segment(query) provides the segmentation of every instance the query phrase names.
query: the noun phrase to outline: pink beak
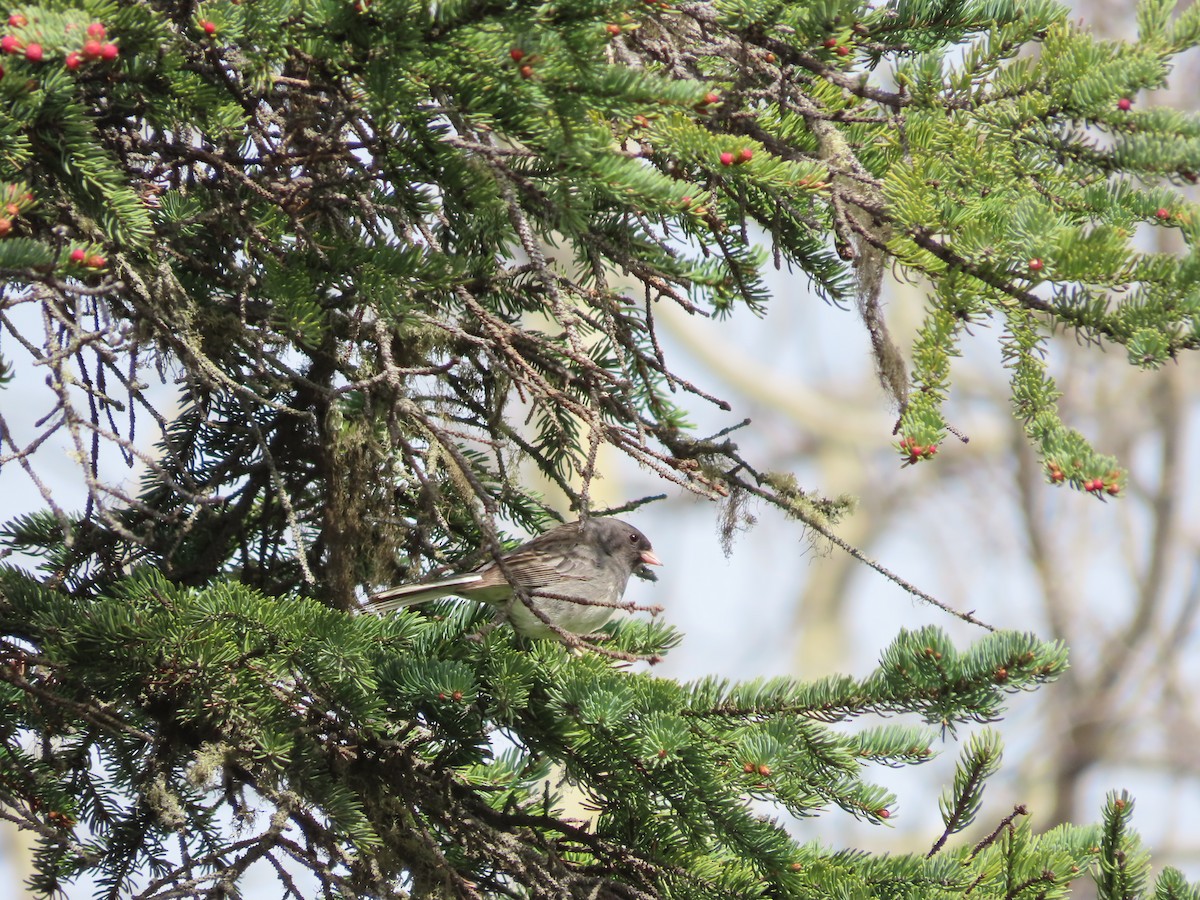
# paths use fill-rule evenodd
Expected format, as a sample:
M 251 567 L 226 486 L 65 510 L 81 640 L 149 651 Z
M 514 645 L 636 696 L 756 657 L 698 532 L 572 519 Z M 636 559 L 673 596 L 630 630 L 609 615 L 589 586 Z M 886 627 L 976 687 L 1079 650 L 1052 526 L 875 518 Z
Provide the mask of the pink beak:
M 641 552 L 640 559 L 643 564 L 652 565 L 664 565 L 662 563 L 652 550 L 647 549 Z

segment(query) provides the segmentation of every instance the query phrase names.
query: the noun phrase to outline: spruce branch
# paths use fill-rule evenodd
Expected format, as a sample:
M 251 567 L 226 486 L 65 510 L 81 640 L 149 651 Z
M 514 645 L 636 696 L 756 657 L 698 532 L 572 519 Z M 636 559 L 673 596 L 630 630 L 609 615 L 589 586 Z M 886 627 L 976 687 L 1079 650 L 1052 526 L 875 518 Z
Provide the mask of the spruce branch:
M 977 814 L 991 747 L 970 743 L 929 859 L 838 853 L 795 842 L 774 816 L 845 813 L 882 823 L 893 798 L 861 777 L 864 763 L 917 765 L 930 755 L 922 733 L 885 727 L 848 736 L 831 727 L 859 715 L 914 716 L 943 729 L 1000 716 L 1006 697 L 1058 677 L 1066 650 L 1002 631 L 929 595 L 839 535 L 848 502 L 823 498 L 736 444 L 729 426 L 700 438 L 686 424 L 694 401 L 728 413 L 734 405 L 682 370 L 658 330 L 663 303 L 704 318 L 769 314 L 768 264 L 808 277 L 816 297 L 859 310 L 885 391 L 901 408 L 896 445 L 905 463 L 928 460 L 946 435 L 953 360 L 973 325 L 999 321 L 1014 410 L 1047 477 L 1109 500 L 1126 489 L 1119 467 L 1061 421 L 1043 353 L 1065 329 L 1087 344 L 1124 347 L 1132 365 L 1150 369 L 1198 348 L 1196 273 L 1186 254 L 1145 254 L 1130 236 L 1149 227 L 1194 241 L 1194 205 L 1170 185 L 1200 171 L 1194 116 L 1132 107 L 1131 96 L 1164 85 L 1174 56 L 1200 39 L 1199 17 L 1144 3 L 1136 42 L 1097 42 L 1053 4 L 859 6 L 755 3 L 609 4 L 359 4 L 165 6 L 120 2 L 97 24 L 75 9 L 14 10 L 10 37 L 43 37 L 40 53 L 6 55 L 5 149 L 0 165 L 0 331 L 9 336 L 0 388 L 39 408 L 25 433 L 12 412 L 0 417 L 0 463 L 34 483 L 46 510 L 8 524 L 0 554 L 35 558 L 38 576 L 11 565 L 1 571 L 0 813 L 38 834 L 40 890 L 88 869 L 105 892 L 150 898 L 237 893 L 251 868 L 270 872 L 285 897 L 315 888 L 329 896 L 622 897 L 860 896 L 902 885 L 915 896 L 1057 897 L 1078 867 L 1099 855 L 1103 893 L 1142 897 L 1147 882 L 1119 803 L 1104 812 L 1105 852 L 1092 855 L 1086 828 L 1037 837 L 1016 811 L 972 850 L 947 851 L 948 839 Z M 579 516 L 619 513 L 663 495 L 602 506 L 596 487 L 608 450 L 692 496 L 724 503 L 728 539 L 748 498 L 780 510 L 910 594 L 989 633 L 961 652 L 935 628 L 902 633 L 869 678 L 684 685 L 615 663 L 659 659 L 680 637 L 661 621 L 622 621 L 607 634 L 527 644 L 470 605 L 449 603 L 372 622 L 346 615 L 359 589 L 502 555 L 512 526 L 532 533 L 563 517 L 523 475 L 536 468 Z M 908 372 L 884 314 L 885 271 L 931 287 Z M 65 440 L 85 491 L 78 502 L 55 494 L 46 460 Z M 94 24 L 106 29 L 107 56 L 73 65 L 66 54 Z M 1130 633 L 1144 643 L 1163 586 L 1150 578 Z M 567 817 L 556 793 L 577 786 L 595 809 L 588 823 Z M 1163 896 L 1183 895 L 1178 877 L 1162 877 Z M 112 476 L 109 458 L 140 477 Z

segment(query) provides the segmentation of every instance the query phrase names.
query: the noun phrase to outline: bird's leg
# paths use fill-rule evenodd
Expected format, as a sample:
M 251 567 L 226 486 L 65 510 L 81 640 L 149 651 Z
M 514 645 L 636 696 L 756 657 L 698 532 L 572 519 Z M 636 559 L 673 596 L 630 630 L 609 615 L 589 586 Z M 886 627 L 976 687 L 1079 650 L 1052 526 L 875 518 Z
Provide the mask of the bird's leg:
M 497 627 L 504 621 L 502 611 L 498 616 L 486 623 L 474 632 L 466 636 L 466 639 L 478 643 L 482 643 L 488 634 Z

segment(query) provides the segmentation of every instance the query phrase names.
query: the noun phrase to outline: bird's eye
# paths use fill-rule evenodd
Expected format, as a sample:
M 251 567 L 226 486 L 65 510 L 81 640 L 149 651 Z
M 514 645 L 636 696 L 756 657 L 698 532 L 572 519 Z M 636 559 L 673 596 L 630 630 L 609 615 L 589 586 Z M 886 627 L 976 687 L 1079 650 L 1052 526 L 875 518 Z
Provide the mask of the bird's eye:
M 635 533 L 630 533 L 629 538 L 630 542 L 636 544 L 638 543 L 638 535 Z

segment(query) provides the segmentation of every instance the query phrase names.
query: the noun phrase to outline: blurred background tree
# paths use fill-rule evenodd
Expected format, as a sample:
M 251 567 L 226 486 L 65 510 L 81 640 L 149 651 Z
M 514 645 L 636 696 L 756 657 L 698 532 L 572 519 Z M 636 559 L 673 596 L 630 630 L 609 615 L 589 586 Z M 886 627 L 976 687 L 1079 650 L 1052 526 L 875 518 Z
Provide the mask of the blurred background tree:
M 0 436 L 6 476 L 24 474 L 41 511 L 12 520 L 2 606 L 6 690 L 0 784 L 6 817 L 39 836 L 35 882 L 44 891 L 81 877 L 142 896 L 232 893 L 255 866 L 273 871 L 274 890 L 301 895 L 785 896 L 884 889 L 899 879 L 923 893 L 1061 893 L 1090 866 L 1104 895 L 1138 895 L 1145 861 L 1128 842 L 1129 802 L 1112 798 L 1101 831 L 1069 828 L 1036 840 L 1010 802 L 965 842 L 937 840 L 969 825 L 980 804 L 981 777 L 997 768 L 994 734 L 975 733 L 937 819 L 938 804 L 918 804 L 917 830 L 932 859 L 844 854 L 794 841 L 765 809 L 799 818 L 891 820 L 894 797 L 861 779 L 863 762 L 925 762 L 934 736 L 912 727 L 829 730 L 822 721 L 907 711 L 950 732 L 1001 713 L 1004 694 L 1059 677 L 1061 646 L 1011 632 L 993 634 L 960 655 L 927 621 L 954 627 L 964 644 L 986 623 L 1097 646 L 1048 716 L 1062 741 L 1039 754 L 1053 788 L 1036 824 L 1091 817 L 1074 807 L 1080 778 L 1116 753 L 1129 721 L 1096 713 L 1126 703 L 1143 708 L 1148 679 L 1164 708 L 1187 710 L 1183 664 L 1193 601 L 1166 567 L 1180 497 L 1183 421 L 1177 401 L 1187 377 L 1171 370 L 1199 341 L 1194 208 L 1172 184 L 1189 184 L 1200 170 L 1196 120 L 1137 93 L 1164 86 L 1174 56 L 1200 36 L 1200 13 L 1148 3 L 1138 13 L 1138 40 L 1098 42 L 1052 3 L 291 3 L 37 5 L 11 10 L 1 85 L 5 218 L 0 243 L 9 383 Z M 437 564 L 471 565 L 498 551 L 512 527 L 536 532 L 564 514 L 634 513 L 660 546 L 678 521 L 640 508 L 664 490 L 718 503 L 730 541 L 751 514 L 797 519 L 820 546 L 843 546 L 865 567 L 823 567 L 804 618 L 806 676 L 866 667 L 886 638 L 832 652 L 826 621 L 866 567 L 890 524 L 905 540 L 951 543 L 963 521 L 1028 532 L 1045 624 L 1006 601 L 1010 587 L 983 604 L 976 561 L 991 547 L 945 554 L 920 589 L 892 578 L 932 607 L 898 612 L 908 630 L 857 680 L 681 683 L 611 667 L 615 660 L 659 659 L 680 637 L 657 622 L 621 622 L 603 642 L 526 647 L 505 629 L 467 641 L 483 614 L 460 603 L 378 622 L 346 616 L 363 588 L 416 577 Z M 846 397 L 861 388 L 835 376 L 836 403 L 789 398 L 812 437 L 778 454 L 713 389 L 712 371 L 736 359 L 745 329 L 763 315 L 775 336 L 812 358 L 853 355 L 872 361 L 876 407 L 849 417 Z M 1094 517 L 1099 498 L 1146 510 L 1150 555 L 1137 559 L 1128 597 L 1103 617 L 1082 593 L 1071 604 L 1074 566 L 1112 583 L 1102 541 L 1071 539 L 1043 510 L 1072 486 Z M 1155 396 L 1089 442 L 1077 431 L 1114 404 L 1077 389 L 1101 346 L 1120 349 Z M 769 306 L 775 269 L 858 311 L 861 351 L 843 330 L 826 344 Z M 1013 524 L 965 509 L 913 511 L 941 479 L 994 505 L 1013 498 Z M 758 580 L 733 586 L 736 613 L 707 614 L 720 639 L 749 620 L 782 633 L 760 601 Z M 796 527 L 772 521 L 765 570 L 791 581 Z M 886 272 L 925 286 L 889 329 L 881 300 Z M 706 319 L 695 351 L 711 355 L 697 376 L 674 363 L 672 334 Z M 584 795 L 594 820 L 563 819 L 549 764 Z M 834 478 L 811 462 L 845 459 L 847 445 L 886 450 L 907 467 L 900 476 L 875 451 Z M 617 457 L 638 464 L 645 488 L 599 493 Z M 973 331 L 995 329 L 1000 356 L 955 362 Z M 77 504 L 49 475 L 64 444 L 85 498 Z M 757 356 L 757 386 L 777 389 L 787 353 Z M 1145 439 L 1160 451 L 1148 484 L 1128 477 Z M 995 411 L 994 371 L 1007 368 L 1014 417 Z M 677 588 L 708 569 L 677 553 Z M 696 674 L 736 675 L 727 649 Z M 864 851 L 885 849 L 876 833 L 853 840 Z M 1157 890 L 1185 889 L 1167 872 Z

